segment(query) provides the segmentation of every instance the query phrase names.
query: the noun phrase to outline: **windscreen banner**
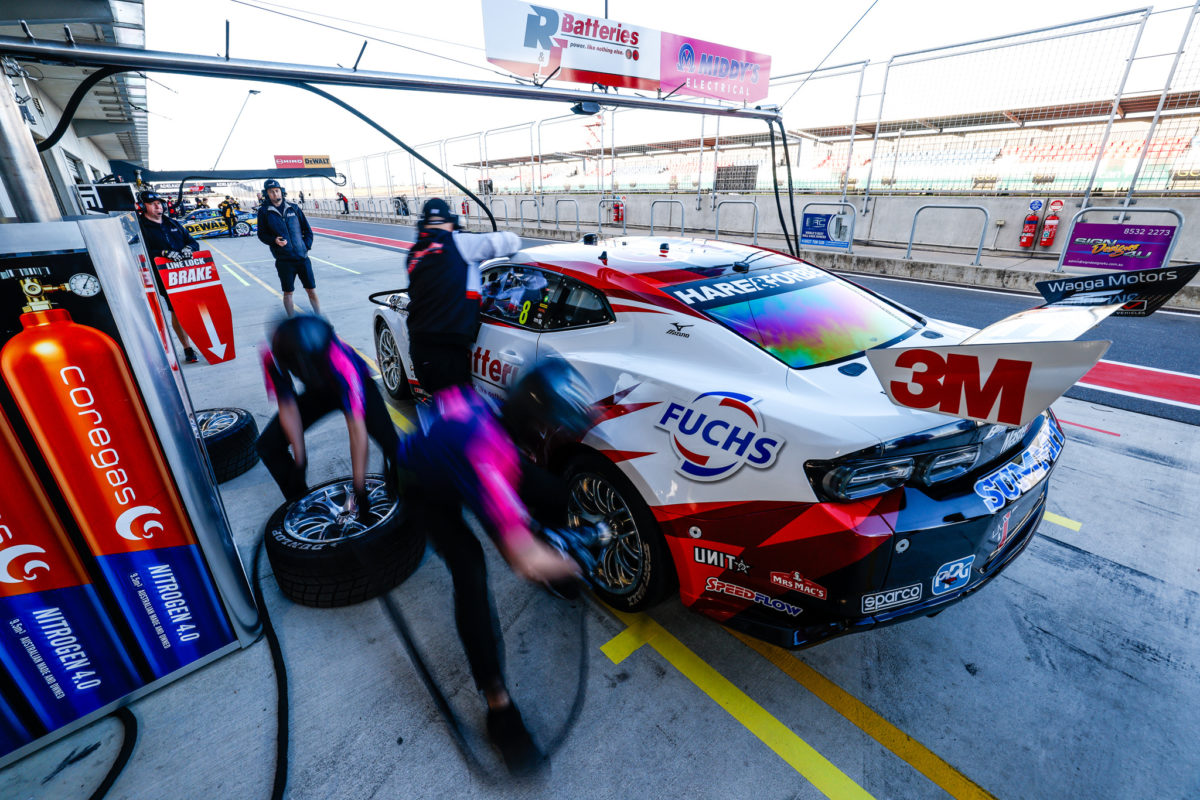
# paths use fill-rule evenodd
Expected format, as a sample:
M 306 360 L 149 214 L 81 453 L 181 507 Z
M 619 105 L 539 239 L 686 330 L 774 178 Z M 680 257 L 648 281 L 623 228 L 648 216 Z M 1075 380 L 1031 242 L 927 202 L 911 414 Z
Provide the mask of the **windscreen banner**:
M 487 60 L 521 77 L 630 88 L 741 102 L 754 102 L 767 97 L 771 56 L 628 23 L 511 0 L 482 0 Z

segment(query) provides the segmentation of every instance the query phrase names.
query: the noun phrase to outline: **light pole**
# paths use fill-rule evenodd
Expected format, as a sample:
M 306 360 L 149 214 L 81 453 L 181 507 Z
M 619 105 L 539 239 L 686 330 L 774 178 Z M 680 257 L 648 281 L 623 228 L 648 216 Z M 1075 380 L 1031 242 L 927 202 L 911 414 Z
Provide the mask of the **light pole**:
M 250 97 L 259 94 L 261 90 L 248 90 L 248 93 L 236 117 L 228 135 L 216 159 L 212 168 L 215 171 L 222 155 L 226 147 Z

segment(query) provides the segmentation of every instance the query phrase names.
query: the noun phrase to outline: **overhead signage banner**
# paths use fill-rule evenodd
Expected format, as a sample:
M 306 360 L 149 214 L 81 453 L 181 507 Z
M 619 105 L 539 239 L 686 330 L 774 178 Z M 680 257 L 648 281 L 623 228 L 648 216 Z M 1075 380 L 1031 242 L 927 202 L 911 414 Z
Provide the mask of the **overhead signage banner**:
M 276 169 L 298 169 L 331 168 L 331 158 L 327 155 L 274 155 Z
M 617 21 L 510 0 L 482 0 L 487 60 L 517 75 L 543 81 L 549 79 L 648 90 L 735 101 L 754 102 L 767 96 L 771 57 L 681 35 Z

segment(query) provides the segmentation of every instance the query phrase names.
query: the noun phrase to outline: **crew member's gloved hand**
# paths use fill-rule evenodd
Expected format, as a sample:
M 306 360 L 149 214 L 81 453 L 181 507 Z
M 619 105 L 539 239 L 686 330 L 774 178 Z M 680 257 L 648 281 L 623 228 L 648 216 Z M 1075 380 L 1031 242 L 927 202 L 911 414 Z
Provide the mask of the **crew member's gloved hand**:
M 193 252 L 192 247 L 186 246 L 180 251 L 182 254 L 184 259 L 189 259 L 193 256 Z
M 183 256 L 180 252 L 176 251 L 164 251 L 165 257 L 173 261 L 178 261 L 183 260 Z
M 293 462 L 287 480 L 287 487 L 285 491 L 286 499 L 290 501 L 300 498 L 308 493 L 308 488 L 306 478 L 306 470 L 307 464 L 306 459 L 302 458 Z
M 374 520 L 370 513 L 370 502 L 369 495 L 365 487 L 361 488 L 356 487 L 354 490 L 357 516 L 357 520 L 364 525 L 370 525 Z

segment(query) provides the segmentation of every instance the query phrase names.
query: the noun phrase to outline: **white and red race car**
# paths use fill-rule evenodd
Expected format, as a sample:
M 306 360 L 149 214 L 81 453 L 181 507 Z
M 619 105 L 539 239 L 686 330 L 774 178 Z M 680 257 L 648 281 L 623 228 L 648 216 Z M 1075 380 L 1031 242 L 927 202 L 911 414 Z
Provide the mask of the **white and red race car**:
M 1011 317 L 981 331 L 930 319 L 802 260 L 765 249 L 709 240 L 587 237 L 583 243 L 538 246 L 483 265 L 483 319 L 472 361 L 477 389 L 499 397 L 535 362 L 550 355 L 565 358 L 589 380 L 603 413 L 582 442 L 549 442 L 540 459 L 569 480 L 571 513 L 577 520 L 604 521 L 615 533 L 590 580 L 603 599 L 624 611 L 646 608 L 677 586 L 684 605 L 738 629 L 790 648 L 940 610 L 984 585 L 1025 548 L 1043 515 L 1048 481 L 1065 439 L 1049 406 L 1100 358 L 1108 343 L 1069 341 L 1112 313 L 1149 314 L 1195 273 L 1154 284 L 1150 295 L 1137 284 L 1055 281 L 1059 301 L 1102 289 L 1097 299 L 1050 304 Z M 396 292 L 375 313 L 376 352 L 386 390 L 398 398 L 420 394 L 408 353 L 404 292 Z

